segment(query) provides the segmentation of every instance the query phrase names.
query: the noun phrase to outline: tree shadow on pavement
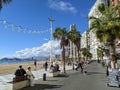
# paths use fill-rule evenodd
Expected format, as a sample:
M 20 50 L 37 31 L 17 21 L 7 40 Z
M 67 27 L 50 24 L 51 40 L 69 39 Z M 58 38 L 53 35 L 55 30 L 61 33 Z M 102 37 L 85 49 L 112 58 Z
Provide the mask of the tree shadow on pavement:
M 106 74 L 102 72 L 87 72 L 87 75 L 93 75 L 102 74 Z
M 69 75 L 65 74 L 60 74 L 56 76 L 54 77 L 69 77 Z
M 57 85 L 45 84 L 35 84 L 35 86 L 33 87 L 29 87 L 21 89 L 19 90 L 43 90 L 50 89 L 54 89 L 57 90 L 54 88 L 59 88 L 63 86 L 64 85 Z
M 49 80 L 51 79 L 45 81 L 55 81 L 55 82 L 59 80 Z

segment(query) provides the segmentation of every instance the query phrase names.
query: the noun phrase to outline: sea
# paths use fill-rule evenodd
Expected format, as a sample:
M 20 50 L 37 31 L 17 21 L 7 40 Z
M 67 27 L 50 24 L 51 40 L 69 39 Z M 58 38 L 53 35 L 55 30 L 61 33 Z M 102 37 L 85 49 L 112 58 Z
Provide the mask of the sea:
M 0 60 L 0 64 L 14 64 L 26 62 L 33 62 L 33 60 Z
M 34 62 L 35 60 L 34 59 L 30 59 L 26 60 L 28 59 L 24 60 L 12 60 L 6 59 L 8 60 L 4 59 L 6 60 L 0 60 L 0 64 L 14 64 L 27 62 Z M 36 60 L 38 61 L 46 61 L 43 59 L 39 59 L 41 60 Z

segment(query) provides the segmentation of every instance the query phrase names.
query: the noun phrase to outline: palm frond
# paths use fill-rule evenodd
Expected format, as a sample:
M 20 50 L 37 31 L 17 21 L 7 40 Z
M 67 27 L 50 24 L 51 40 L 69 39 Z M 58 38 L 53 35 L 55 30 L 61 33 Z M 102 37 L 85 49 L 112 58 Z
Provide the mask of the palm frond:
M 105 10 L 105 5 L 102 3 L 101 2 L 98 6 L 98 9 L 101 14 L 103 14 L 103 13 Z
M 12 0 L 0 0 L 0 11 L 1 9 L 2 8 L 4 4 L 10 4 L 8 3 L 12 2 Z

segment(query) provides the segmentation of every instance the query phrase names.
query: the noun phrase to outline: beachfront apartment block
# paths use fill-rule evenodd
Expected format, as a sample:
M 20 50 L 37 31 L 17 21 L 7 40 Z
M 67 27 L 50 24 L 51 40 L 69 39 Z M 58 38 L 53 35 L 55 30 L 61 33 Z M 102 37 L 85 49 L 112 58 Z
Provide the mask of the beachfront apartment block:
M 100 44 L 100 41 L 97 39 L 95 34 L 94 30 L 95 29 L 91 30 L 87 33 L 88 38 L 87 36 L 88 43 L 89 41 L 88 45 L 90 48 L 90 52 L 92 53 L 93 57 L 92 59 L 97 60 L 98 59 L 97 56 L 97 49 Z M 99 4 L 102 3 L 108 4 L 106 3 L 109 1 L 105 0 L 97 0 L 91 9 L 88 15 L 89 18 L 90 16 L 99 17 L 101 15 L 98 10 L 99 9 L 97 9 Z M 89 20 L 88 24 L 89 22 L 89 27 L 90 29 L 91 22 L 93 21 Z
M 81 48 L 88 48 L 89 46 L 90 41 L 89 43 L 90 40 L 89 39 L 89 34 L 86 30 L 81 36 L 81 41 L 80 45 L 81 43 Z M 81 57 L 83 58 L 82 51 L 81 53 Z
M 106 6 L 110 5 L 111 2 L 113 6 L 114 6 L 119 3 L 120 3 L 120 0 L 97 0 L 91 9 L 88 15 L 89 18 L 90 16 L 99 17 L 101 15 L 97 9 L 97 8 L 100 3 L 104 3 Z M 89 35 L 89 42 L 91 43 L 88 43 L 90 47 L 90 51 L 93 55 L 93 59 L 97 59 L 97 49 L 100 44 L 99 40 L 97 39 L 94 33 L 94 30 L 92 30 L 88 33 Z M 116 48 L 117 46 L 116 51 L 117 55 L 120 56 L 120 40 L 118 39 L 116 39 Z M 90 29 L 90 25 L 92 21 L 89 20 L 88 24 L 89 22 L 89 27 Z M 110 49 L 106 46 L 105 45 L 106 50 L 108 50 Z M 120 16 L 120 10 L 118 13 L 118 16 Z M 107 55 L 105 58 L 104 56 L 104 59 L 108 59 Z
M 73 58 L 74 59 L 78 57 L 77 48 L 74 43 L 73 44 L 70 40 L 69 43 L 70 41 L 68 49 L 69 50 L 68 53 L 69 58 Z M 71 24 L 70 27 L 70 31 L 73 30 L 78 30 L 76 28 L 76 24 Z
M 85 31 L 81 36 L 81 48 L 86 48 L 87 46 L 87 34 L 86 36 L 87 31 Z

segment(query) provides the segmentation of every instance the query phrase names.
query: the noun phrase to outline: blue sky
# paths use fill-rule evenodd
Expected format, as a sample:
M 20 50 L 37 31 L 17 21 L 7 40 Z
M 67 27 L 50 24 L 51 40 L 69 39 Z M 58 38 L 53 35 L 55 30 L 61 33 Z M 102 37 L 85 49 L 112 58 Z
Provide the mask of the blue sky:
M 50 23 L 48 19 L 50 17 L 51 17 L 56 21 L 54 22 L 53 23 L 53 32 L 56 27 L 60 27 L 62 28 L 64 27 L 69 31 L 70 24 L 76 24 L 78 32 L 79 30 L 81 34 L 88 29 L 88 24 L 87 17 L 90 10 L 96 0 L 13 0 L 13 2 L 8 5 L 4 5 L 0 13 L 0 58 L 5 57 L 23 57 L 42 56 L 49 56 L 50 46 L 50 33 L 49 31 L 50 27 Z M 60 53 L 59 45 L 57 41 L 53 41 L 53 56 L 55 53 L 58 54 Z

